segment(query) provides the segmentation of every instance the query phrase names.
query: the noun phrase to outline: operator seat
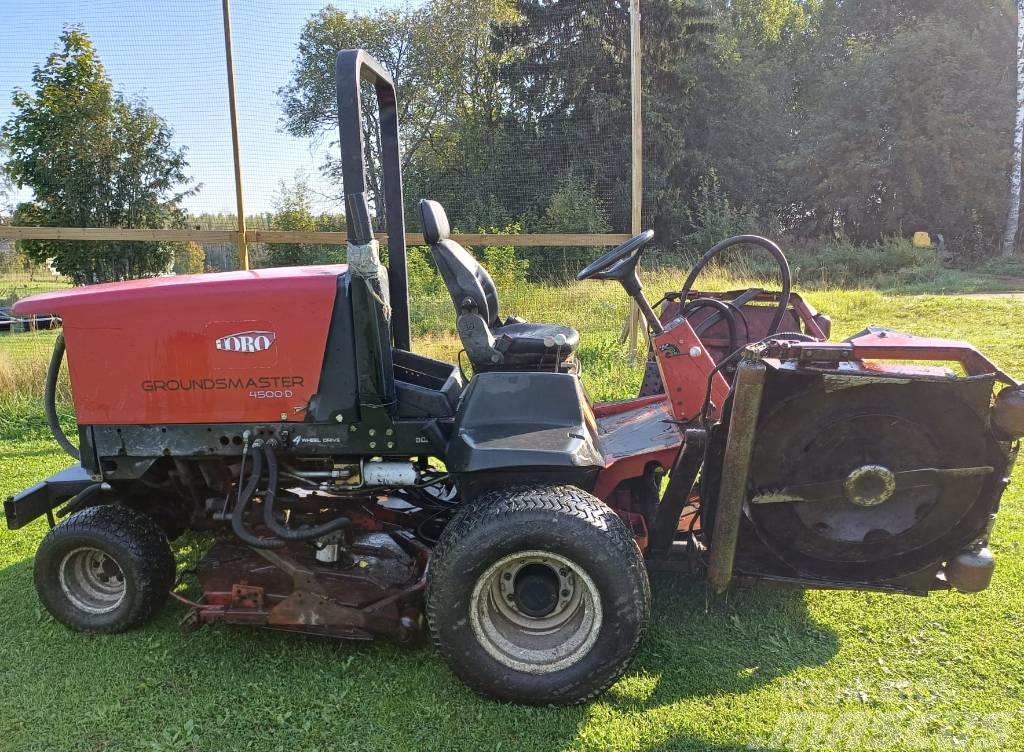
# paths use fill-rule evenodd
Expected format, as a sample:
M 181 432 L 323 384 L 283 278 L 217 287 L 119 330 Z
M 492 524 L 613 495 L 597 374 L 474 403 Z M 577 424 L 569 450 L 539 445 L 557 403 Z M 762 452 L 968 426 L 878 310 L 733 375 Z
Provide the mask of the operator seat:
M 501 321 L 497 290 L 490 275 L 465 248 L 449 238 L 450 226 L 444 209 L 438 202 L 424 199 L 418 203 L 425 239 L 430 246 L 436 266 L 450 293 L 458 315 L 457 328 L 464 347 L 475 371 L 514 370 L 567 370 L 579 342 L 579 332 L 569 327 L 550 324 L 529 323 L 513 316 Z

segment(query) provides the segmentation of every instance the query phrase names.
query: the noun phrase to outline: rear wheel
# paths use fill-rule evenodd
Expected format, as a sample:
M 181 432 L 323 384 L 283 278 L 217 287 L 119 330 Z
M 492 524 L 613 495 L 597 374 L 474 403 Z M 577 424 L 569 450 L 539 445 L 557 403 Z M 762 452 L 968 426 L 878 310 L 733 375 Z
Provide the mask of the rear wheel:
M 51 531 L 42 542 L 35 557 L 34 580 L 41 602 L 58 621 L 75 630 L 89 632 L 121 632 L 143 624 L 158 612 L 174 583 L 175 563 L 166 536 L 154 520 L 136 511 L 122 506 L 104 505 L 85 509 L 74 514 Z
M 535 704 L 570 704 L 586 701 L 606 689 L 624 672 L 635 651 L 649 615 L 650 593 L 641 553 L 627 527 L 609 507 L 577 487 L 562 486 L 521 488 L 490 493 L 465 507 L 447 527 L 431 561 L 426 605 L 434 642 L 455 673 L 474 690 L 498 699 Z

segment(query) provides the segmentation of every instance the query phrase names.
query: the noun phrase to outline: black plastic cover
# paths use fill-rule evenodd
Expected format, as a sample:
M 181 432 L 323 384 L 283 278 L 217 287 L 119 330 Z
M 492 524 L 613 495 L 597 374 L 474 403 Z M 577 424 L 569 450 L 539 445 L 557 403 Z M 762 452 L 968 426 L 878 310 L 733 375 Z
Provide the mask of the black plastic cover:
M 353 422 L 358 419 L 358 395 L 356 371 L 356 357 L 352 305 L 350 293 L 350 274 L 346 272 L 338 276 L 338 282 L 317 394 L 312 398 L 306 420 L 317 422 L 334 421 L 336 415 L 341 414 L 344 422 Z
M 87 471 L 80 464 L 76 464 L 8 498 L 4 503 L 4 511 L 8 529 L 13 530 L 18 529 L 37 519 L 95 482 Z
M 603 458 L 586 417 L 589 407 L 580 382 L 575 375 L 550 372 L 488 372 L 475 376 L 463 396 L 446 459 L 446 466 L 452 473 L 470 473 L 523 468 L 564 469 L 588 470 L 604 466 Z

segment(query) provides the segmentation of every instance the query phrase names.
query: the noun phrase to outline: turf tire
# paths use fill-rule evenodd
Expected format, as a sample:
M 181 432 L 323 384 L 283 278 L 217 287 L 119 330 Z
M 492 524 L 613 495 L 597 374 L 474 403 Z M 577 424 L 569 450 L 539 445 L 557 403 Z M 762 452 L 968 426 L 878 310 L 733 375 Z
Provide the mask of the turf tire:
M 641 552 L 628 528 L 613 510 L 593 496 L 573 486 L 533 486 L 490 492 L 466 505 L 446 528 L 434 552 L 428 574 L 427 611 L 433 642 L 456 675 L 473 690 L 499 700 L 530 704 L 575 704 L 585 702 L 602 693 L 624 673 L 638 646 L 650 614 L 650 588 Z M 569 666 L 544 672 L 519 670 L 495 658 L 478 636 L 481 630 L 470 615 L 477 586 L 502 560 L 529 551 L 544 551 L 569 560 L 587 575 L 598 593 L 601 618 L 589 650 Z
M 59 622 L 76 631 L 99 633 L 118 633 L 140 626 L 155 617 L 166 600 L 175 580 L 175 561 L 165 533 L 155 521 L 142 513 L 120 505 L 102 505 L 84 509 L 72 515 L 48 533 L 36 553 L 34 568 L 34 581 L 41 603 Z M 122 574 L 123 596 L 111 610 L 100 613 L 91 612 L 78 606 L 65 590 L 62 579 L 62 564 L 75 552 L 83 549 L 100 551 L 115 562 Z

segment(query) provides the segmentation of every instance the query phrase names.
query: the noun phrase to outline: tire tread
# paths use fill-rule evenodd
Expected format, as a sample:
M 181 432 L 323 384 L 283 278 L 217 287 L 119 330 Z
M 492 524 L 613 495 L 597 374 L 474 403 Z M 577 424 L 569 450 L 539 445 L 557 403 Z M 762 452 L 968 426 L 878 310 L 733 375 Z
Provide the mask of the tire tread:
M 97 633 L 117 633 L 137 627 L 152 619 L 165 603 L 176 577 L 175 561 L 166 536 L 158 524 L 149 517 L 130 508 L 116 504 L 106 504 L 86 508 L 75 513 L 49 532 L 37 551 L 34 578 L 44 604 L 54 617 L 72 629 Z M 46 580 L 52 573 L 45 571 L 49 561 L 49 550 L 62 546 L 69 539 L 90 537 L 105 539 L 126 551 L 137 574 L 135 582 L 137 593 L 128 610 L 109 623 L 93 620 L 76 620 L 50 607 L 44 589 L 47 585 Z
M 426 600 L 426 614 L 434 646 L 447 660 L 451 658 L 438 627 L 438 605 L 430 595 L 437 585 L 452 576 L 450 551 L 455 548 L 470 531 L 487 521 L 508 518 L 526 511 L 545 511 L 557 516 L 575 517 L 601 531 L 607 546 L 615 551 L 619 560 L 628 563 L 642 583 L 643 604 L 639 627 L 629 651 L 630 656 L 635 653 L 649 620 L 651 594 L 641 552 L 632 534 L 620 517 L 606 504 L 580 488 L 568 485 L 551 485 L 522 484 L 505 489 L 489 491 L 463 506 L 445 529 L 431 559 Z M 584 694 L 558 700 L 561 704 L 581 704 L 596 698 L 622 677 L 629 665 L 628 660 L 621 663 L 614 672 Z M 487 688 L 469 678 L 461 676 L 475 691 L 487 694 Z

